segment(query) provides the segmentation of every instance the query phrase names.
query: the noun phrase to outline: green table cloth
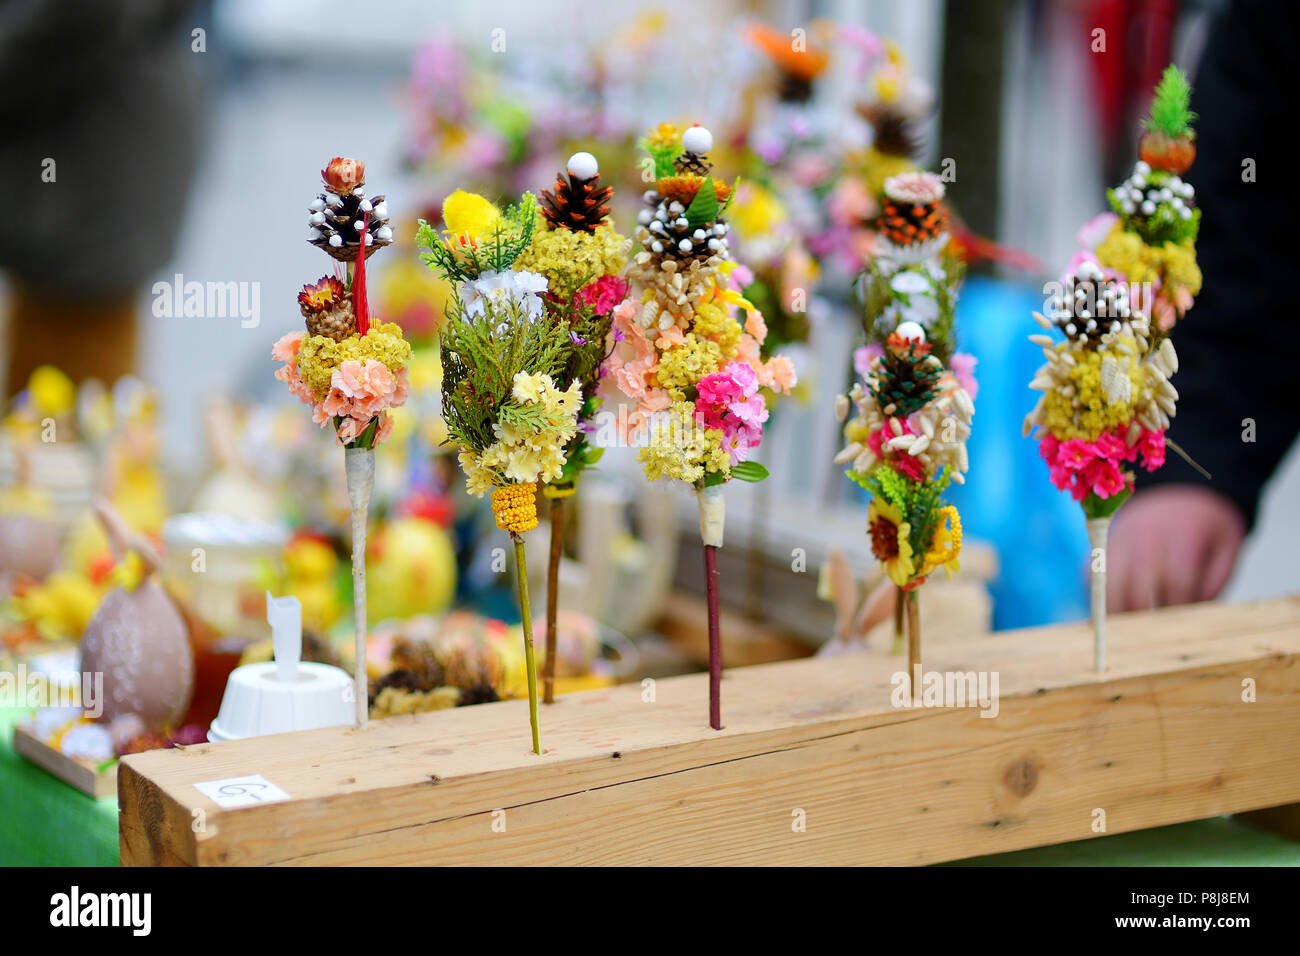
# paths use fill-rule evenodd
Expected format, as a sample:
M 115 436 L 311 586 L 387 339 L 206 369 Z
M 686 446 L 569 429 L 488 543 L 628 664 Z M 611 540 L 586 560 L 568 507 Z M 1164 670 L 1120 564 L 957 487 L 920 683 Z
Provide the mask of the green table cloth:
M 116 797 L 92 799 L 14 752 L 12 741 L 13 726 L 26 718 L 28 711 L 12 708 L 0 708 L 0 866 L 117 866 L 119 851 Z

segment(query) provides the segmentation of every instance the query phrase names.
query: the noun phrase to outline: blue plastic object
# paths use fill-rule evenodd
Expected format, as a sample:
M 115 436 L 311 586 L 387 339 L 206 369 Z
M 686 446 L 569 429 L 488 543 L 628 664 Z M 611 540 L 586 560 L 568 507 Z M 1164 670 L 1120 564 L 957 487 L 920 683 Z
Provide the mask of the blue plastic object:
M 1036 442 L 1022 436 L 1022 420 L 1037 399 L 1027 386 L 1042 361 L 1041 351 L 1026 339 L 1037 330 L 1030 313 L 1042 309 L 1043 293 L 1033 285 L 972 276 L 963 284 L 957 311 L 958 348 L 979 358 L 976 370 L 979 386 L 972 436 L 968 443 L 971 467 L 967 485 L 952 485 L 947 496 L 960 509 L 966 535 L 994 544 L 999 557 L 999 573 L 991 588 L 994 604 L 994 625 L 998 630 L 1087 618 L 1086 563 L 1088 548 L 1083 512 L 1078 504 L 1050 484 L 1045 463 L 1038 456 Z

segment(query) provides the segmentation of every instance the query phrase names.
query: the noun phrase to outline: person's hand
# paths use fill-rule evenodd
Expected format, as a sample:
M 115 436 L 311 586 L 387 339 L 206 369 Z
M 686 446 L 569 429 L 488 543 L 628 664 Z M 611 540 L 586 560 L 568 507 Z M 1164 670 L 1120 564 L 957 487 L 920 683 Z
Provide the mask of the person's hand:
M 1142 490 L 1120 508 L 1111 528 L 1106 557 L 1108 607 L 1116 612 L 1215 599 L 1225 585 L 1233 569 L 1246 532 L 1244 517 L 1227 498 L 1209 489 L 1193 485 L 1170 484 Z

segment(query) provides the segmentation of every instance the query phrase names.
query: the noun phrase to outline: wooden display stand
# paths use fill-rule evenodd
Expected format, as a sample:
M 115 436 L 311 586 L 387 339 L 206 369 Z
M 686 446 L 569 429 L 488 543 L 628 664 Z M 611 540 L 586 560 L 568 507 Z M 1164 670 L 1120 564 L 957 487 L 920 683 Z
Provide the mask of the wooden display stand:
M 1009 632 L 938 646 L 924 663 L 935 672 L 997 672 L 1000 692 L 997 717 L 981 717 L 979 707 L 895 708 L 891 680 L 903 660 L 878 654 L 798 661 L 729 670 L 723 682 L 723 732 L 707 727 L 707 674 L 570 695 L 542 711 L 544 757 L 530 753 L 526 701 L 513 701 L 379 721 L 363 732 L 342 728 L 139 754 L 124 758 L 118 775 L 123 864 L 927 864 L 1300 802 L 1300 597 L 1238 606 L 1206 605 L 1112 618 L 1108 674 L 1091 673 L 1091 630 L 1082 625 Z M 194 784 L 260 774 L 288 799 L 223 810 Z
M 111 763 L 101 769 L 97 764 L 89 760 L 69 757 L 48 745 L 25 727 L 19 725 L 13 729 L 13 746 L 17 753 L 88 796 L 99 798 L 114 796 L 117 791 L 117 764 Z

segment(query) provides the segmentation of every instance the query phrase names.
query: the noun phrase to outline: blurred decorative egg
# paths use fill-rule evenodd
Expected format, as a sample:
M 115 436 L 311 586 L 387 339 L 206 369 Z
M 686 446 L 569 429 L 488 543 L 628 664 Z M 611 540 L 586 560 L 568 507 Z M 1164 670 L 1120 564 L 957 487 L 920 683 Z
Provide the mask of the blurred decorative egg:
M 56 567 L 59 555 L 62 534 L 58 525 L 50 519 L 27 514 L 8 514 L 0 516 L 0 573 L 21 574 L 40 581 L 45 579 Z
M 181 615 L 160 584 L 151 575 L 131 591 L 118 586 L 107 593 L 91 621 L 81 642 L 82 672 L 103 674 L 103 719 L 108 721 L 125 714 L 136 714 L 152 731 L 175 727 L 187 710 L 195 683 L 193 656 Z
M 437 614 L 447 609 L 455 593 L 457 575 L 454 548 L 448 533 L 433 522 L 420 517 L 404 517 L 382 524 L 374 533 L 369 547 L 367 608 L 369 621 L 373 624 L 387 619 L 408 617 L 418 614 Z

